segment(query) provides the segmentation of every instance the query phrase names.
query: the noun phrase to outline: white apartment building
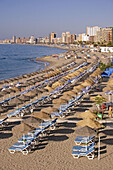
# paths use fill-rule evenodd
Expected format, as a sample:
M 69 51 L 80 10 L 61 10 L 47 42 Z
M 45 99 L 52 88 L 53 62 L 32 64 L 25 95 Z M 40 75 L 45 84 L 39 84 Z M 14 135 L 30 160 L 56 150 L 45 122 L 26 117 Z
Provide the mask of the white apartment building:
M 62 34 L 62 43 L 66 43 L 66 33 L 64 31 Z
M 93 36 L 97 35 L 97 31 L 100 31 L 100 27 L 96 26 L 92 27 L 87 27 L 87 35 L 92 36 Z

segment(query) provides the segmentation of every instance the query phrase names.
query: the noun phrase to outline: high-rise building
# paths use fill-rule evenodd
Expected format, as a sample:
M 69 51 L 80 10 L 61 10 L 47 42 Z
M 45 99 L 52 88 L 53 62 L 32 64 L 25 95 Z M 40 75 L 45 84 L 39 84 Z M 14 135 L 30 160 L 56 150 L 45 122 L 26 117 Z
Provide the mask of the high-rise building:
M 79 37 L 76 39 L 79 41 L 87 41 L 85 42 L 89 41 L 89 35 L 86 35 L 84 32 L 83 34 L 79 34 Z
M 31 43 L 29 44 L 34 44 L 35 43 L 35 39 L 33 35 L 32 35 L 29 42 Z
M 20 37 L 17 37 L 16 42 L 17 44 L 21 43 L 21 41 Z
M 56 33 L 53 32 L 49 34 L 49 43 L 53 43 L 53 39 L 56 38 Z
M 76 34 L 71 34 L 71 43 L 74 43 L 76 39 Z
M 12 43 L 16 43 L 16 36 L 13 36 Z
M 62 43 L 66 43 L 66 33 L 64 31 L 62 34 Z
M 66 32 L 66 42 L 68 45 L 71 41 L 71 37 L 70 32 Z
M 87 35 L 92 36 L 96 36 L 98 30 L 99 31 L 100 31 L 100 27 L 96 26 L 92 27 L 87 27 Z
M 106 28 L 101 28 L 100 31 L 97 31 L 96 42 L 102 42 L 100 43 L 104 42 L 103 43 L 105 42 L 110 43 L 108 42 L 113 42 L 113 27 L 110 27 Z

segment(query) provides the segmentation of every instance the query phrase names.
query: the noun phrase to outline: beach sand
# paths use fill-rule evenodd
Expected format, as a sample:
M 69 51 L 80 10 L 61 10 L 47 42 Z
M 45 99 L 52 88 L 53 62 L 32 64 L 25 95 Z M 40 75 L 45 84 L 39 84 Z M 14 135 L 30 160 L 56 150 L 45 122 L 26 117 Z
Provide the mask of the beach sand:
M 94 160 L 88 160 L 86 157 L 78 159 L 77 160 L 73 158 L 71 154 L 74 143 L 76 136 L 75 129 L 76 131 L 76 125 L 75 120 L 77 120 L 77 115 L 78 115 L 85 110 L 89 109 L 93 106 L 92 105 L 87 98 L 84 98 L 84 99 L 81 105 L 75 109 L 75 111 L 64 119 L 59 119 L 59 121 L 55 130 L 50 132 L 49 136 L 45 137 L 42 138 L 40 144 L 38 144 L 34 151 L 25 156 L 21 153 L 10 154 L 8 150 L 8 148 L 14 144 L 22 135 L 22 125 L 20 124 L 16 125 L 12 123 L 7 127 L 3 127 L 5 128 L 0 130 L 0 170 L 35 170 L 33 169 L 40 170 L 93 170 L 109 170 L 113 169 L 113 136 L 113 128 L 109 129 L 107 126 L 106 129 L 102 130 L 101 137 L 101 157 L 100 161 L 96 156 Z M 56 67 L 56 62 L 59 66 L 60 64 L 58 63 L 71 62 L 68 60 L 63 60 L 65 59 L 58 60 L 53 58 L 53 60 L 51 61 L 51 65 L 48 67 Z M 95 91 L 94 90 L 93 95 L 100 93 L 101 94 L 102 92 Z M 49 63 L 52 58 L 51 57 L 50 60 L 45 61 Z M 108 82 L 104 82 L 105 87 L 107 83 Z M 43 62 L 45 59 L 42 59 Z

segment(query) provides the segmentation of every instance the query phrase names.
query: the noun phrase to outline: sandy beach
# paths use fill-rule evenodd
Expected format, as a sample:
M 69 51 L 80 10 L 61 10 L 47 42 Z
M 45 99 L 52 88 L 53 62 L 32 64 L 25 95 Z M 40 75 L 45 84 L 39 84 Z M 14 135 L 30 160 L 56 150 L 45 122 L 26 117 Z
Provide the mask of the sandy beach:
M 41 138 L 40 143 L 36 145 L 34 149 L 26 156 L 21 153 L 9 154 L 8 148 L 14 144 L 23 134 L 22 128 L 23 130 L 22 124 L 17 122 L 9 123 L 9 125 L 0 129 L 0 170 L 23 170 L 27 169 L 32 170 L 36 169 L 37 170 L 67 170 L 100 170 L 100 169 L 104 170 L 108 169 L 109 170 L 113 168 L 113 151 L 112 153 L 113 147 L 113 127 L 106 126 L 106 128 L 99 130 L 101 138 L 100 159 L 99 161 L 97 155 L 98 147 L 96 144 L 96 154 L 94 160 L 89 161 L 86 157 L 82 157 L 78 159 L 74 159 L 72 156 L 72 149 L 75 144 L 74 141 L 76 137 L 75 131 L 77 128 L 76 124 L 78 120 L 77 116 L 83 111 L 91 109 L 94 103 L 90 101 L 89 98 L 94 95 L 103 94 L 102 89 L 107 86 L 107 81 L 100 82 L 98 86 L 100 90 L 99 91 L 95 89 L 88 95 L 85 95 L 82 102 L 81 102 L 80 106 L 75 107 L 73 111 L 69 115 L 62 119 L 60 118 L 58 119 L 56 129 L 49 132 L 48 136 Z M 75 59 L 75 57 L 65 60 L 64 57 L 58 59 L 51 56 L 47 56 L 36 60 L 39 61 L 49 62 L 50 64 L 46 69 L 39 73 L 35 75 L 21 79 L 20 82 L 26 81 L 32 78 L 40 77 L 42 74 L 45 75 L 47 74 L 49 69 L 53 69 L 54 70 L 70 63 L 74 61 L 78 64 L 85 60 L 83 58 L 79 59 Z M 50 93 L 45 91 L 38 96 L 38 99 Z M 90 53 L 90 56 L 94 56 L 94 54 L 100 57 L 103 53 Z M 9 111 L 1 114 L 0 118 L 5 117 Z M 89 63 L 93 63 L 94 61 L 93 57 L 87 60 Z M 84 56 L 84 54 L 81 54 L 79 50 L 78 56 Z M 36 95 L 32 100 L 32 101 L 36 101 Z M 33 87 L 30 85 L 25 88 Z M 28 104 L 26 103 L 22 104 L 21 106 Z M 16 83 L 16 79 L 15 81 L 12 83 Z M 44 81 L 43 79 L 40 83 Z M 25 89 L 23 87 L 23 92 Z M 108 120 L 112 120 L 112 118 Z

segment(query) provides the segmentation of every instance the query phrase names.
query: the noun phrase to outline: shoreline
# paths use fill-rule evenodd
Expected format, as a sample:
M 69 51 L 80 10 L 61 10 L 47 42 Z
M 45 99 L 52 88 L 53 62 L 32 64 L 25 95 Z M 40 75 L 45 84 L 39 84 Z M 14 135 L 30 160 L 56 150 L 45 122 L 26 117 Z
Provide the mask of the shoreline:
M 44 63 L 42 64 L 46 66 L 44 66 L 42 66 L 44 67 L 38 70 L 39 71 L 36 70 L 29 73 L 24 73 L 17 76 L 12 77 L 3 79 L 0 80 L 0 82 L 4 80 L 8 80 L 13 78 L 17 78 L 17 77 L 26 75 L 27 74 L 28 75 L 32 73 L 37 72 L 37 74 L 41 72 L 42 71 L 46 70 L 50 68 L 54 65 L 55 65 L 55 62 L 50 60 L 50 58 L 48 61 L 47 57 L 52 57 L 53 54 L 49 55 L 51 56 L 46 56 L 46 55 L 42 57 L 38 58 L 39 57 L 35 57 L 35 59 L 35 60 L 37 64 L 39 60 L 40 62 Z M 30 44 L 14 44 L 17 45 L 32 45 Z M 63 53 L 58 53 L 58 55 L 65 54 L 67 51 Z M 34 62 L 31 60 L 34 59 L 33 57 L 32 59 L 31 57 L 30 62 Z M 8 45 L 14 45 L 12 44 L 5 44 Z M 47 66 L 46 65 L 45 63 L 48 63 Z M 34 45 L 35 46 L 38 44 Z M 45 47 L 47 46 L 42 46 Z M 58 47 L 53 47 L 56 48 Z M 38 46 L 40 46 L 39 44 Z M 49 47 L 48 45 L 47 47 Z M 52 46 L 51 48 L 53 48 Z

